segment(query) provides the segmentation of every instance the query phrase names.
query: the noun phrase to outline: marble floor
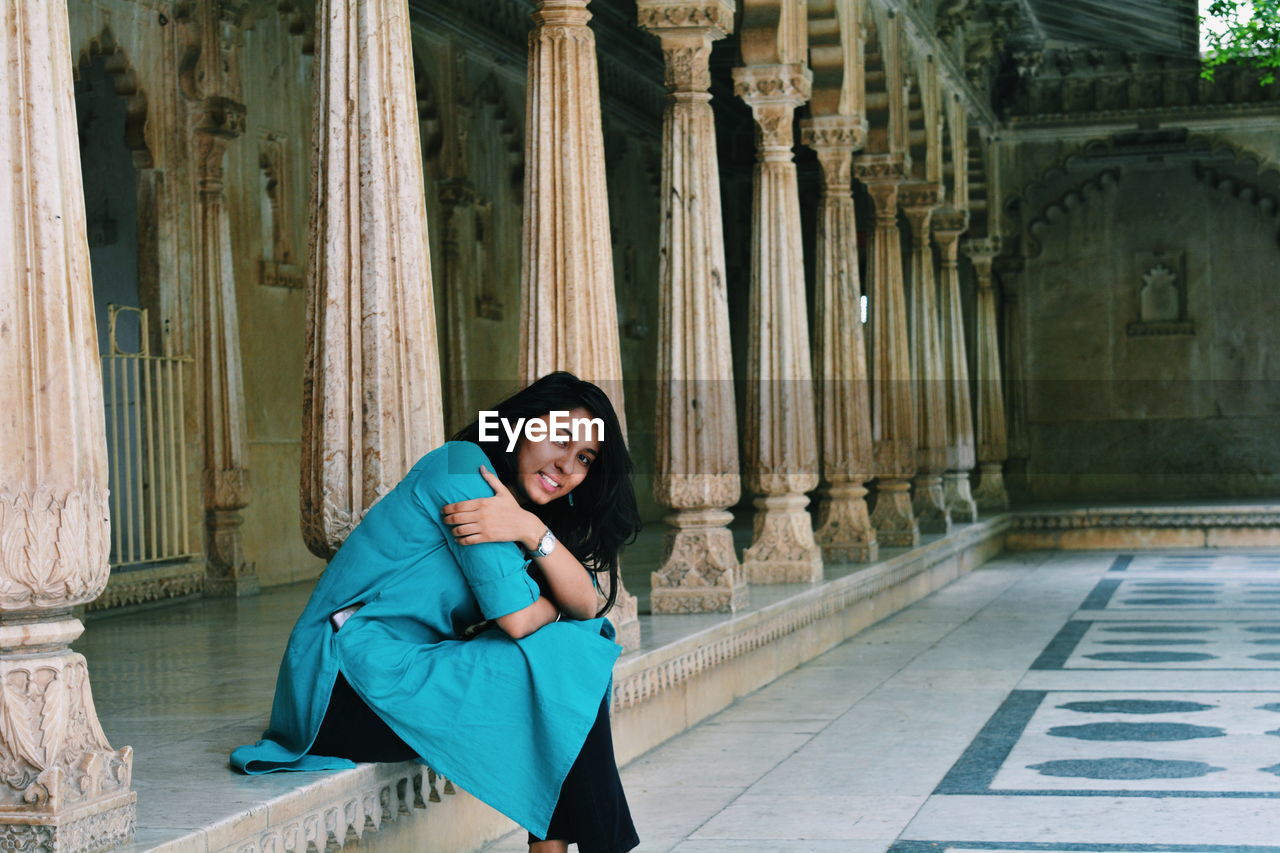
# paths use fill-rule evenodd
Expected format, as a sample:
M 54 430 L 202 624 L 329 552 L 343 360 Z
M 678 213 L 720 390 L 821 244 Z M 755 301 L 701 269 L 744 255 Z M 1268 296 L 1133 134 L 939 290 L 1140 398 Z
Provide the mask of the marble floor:
M 642 840 L 640 851 L 828 853 L 962 853 L 968 851 L 1071 853 L 1280 853 L 1280 553 L 1186 551 L 1134 554 L 1069 552 L 1006 554 L 771 684 L 626 766 L 622 773 Z M 526 850 L 520 833 L 485 847 L 487 852 Z

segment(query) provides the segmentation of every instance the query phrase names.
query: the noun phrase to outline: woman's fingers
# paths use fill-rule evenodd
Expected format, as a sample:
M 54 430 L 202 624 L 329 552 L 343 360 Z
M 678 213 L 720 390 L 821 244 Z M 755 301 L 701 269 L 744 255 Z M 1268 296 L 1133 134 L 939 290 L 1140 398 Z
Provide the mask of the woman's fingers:
M 510 496 L 510 492 L 507 488 L 496 475 L 489 471 L 487 467 L 483 465 L 479 468 L 480 474 L 495 491 L 495 496 Z
M 477 499 L 471 499 L 445 505 L 441 507 L 441 511 L 447 514 L 452 513 L 473 511 L 481 507 L 481 501 L 491 500 L 491 498 L 481 498 Z

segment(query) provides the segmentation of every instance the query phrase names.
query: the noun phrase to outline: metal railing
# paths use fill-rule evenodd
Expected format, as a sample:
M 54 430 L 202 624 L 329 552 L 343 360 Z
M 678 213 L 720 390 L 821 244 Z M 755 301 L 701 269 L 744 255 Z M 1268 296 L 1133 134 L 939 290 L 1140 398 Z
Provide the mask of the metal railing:
M 191 558 L 200 553 L 191 547 L 188 525 L 187 455 L 184 410 L 186 365 L 194 360 L 188 356 L 151 355 L 147 309 L 112 304 L 108 306 L 108 350 L 102 357 L 111 505 L 111 552 L 108 563 L 114 568 Z M 137 317 L 136 346 L 132 349 L 121 345 L 120 317 L 131 314 Z M 133 328 L 124 333 L 132 338 Z

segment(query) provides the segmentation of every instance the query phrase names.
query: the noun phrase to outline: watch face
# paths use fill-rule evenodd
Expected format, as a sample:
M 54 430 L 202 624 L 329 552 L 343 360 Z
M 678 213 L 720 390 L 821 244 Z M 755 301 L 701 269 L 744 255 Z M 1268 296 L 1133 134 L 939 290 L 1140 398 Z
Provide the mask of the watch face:
M 548 529 L 544 534 L 539 543 L 538 552 L 543 556 L 547 556 L 551 551 L 555 540 L 553 535 Z

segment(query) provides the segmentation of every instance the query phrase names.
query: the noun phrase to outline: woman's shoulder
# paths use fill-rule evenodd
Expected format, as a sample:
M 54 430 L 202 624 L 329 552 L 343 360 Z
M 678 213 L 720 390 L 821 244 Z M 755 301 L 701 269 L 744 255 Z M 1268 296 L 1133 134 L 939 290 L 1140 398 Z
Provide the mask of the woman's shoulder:
M 417 463 L 413 466 L 415 470 L 422 469 L 430 469 L 437 472 L 462 473 L 475 473 L 479 465 L 488 463 L 488 458 L 482 449 L 473 442 L 467 441 L 449 440 L 421 457 Z
M 492 467 L 486 454 L 478 445 L 467 441 L 449 441 L 424 456 L 414 466 L 414 491 L 423 498 L 435 503 L 457 501 L 475 497 L 489 497 L 495 493 L 479 473 L 480 466 Z

